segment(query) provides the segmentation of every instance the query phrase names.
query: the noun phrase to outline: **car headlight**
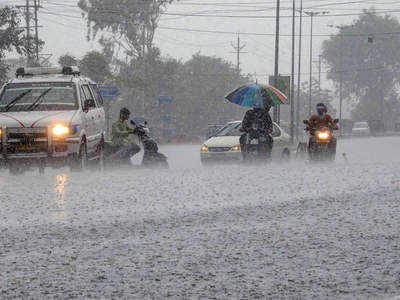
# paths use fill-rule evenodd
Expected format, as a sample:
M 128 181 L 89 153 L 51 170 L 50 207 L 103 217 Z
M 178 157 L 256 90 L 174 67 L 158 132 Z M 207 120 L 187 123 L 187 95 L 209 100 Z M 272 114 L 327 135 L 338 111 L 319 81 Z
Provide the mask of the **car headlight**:
M 235 151 L 241 151 L 241 146 L 239 145 L 237 145 L 231 148 L 233 149 L 230 150 Z
M 54 126 L 52 131 L 55 136 L 64 136 L 70 133 L 70 128 L 68 126 L 62 125 L 59 124 Z
M 203 145 L 201 149 L 201 152 L 208 152 L 209 150 L 207 146 L 205 145 Z

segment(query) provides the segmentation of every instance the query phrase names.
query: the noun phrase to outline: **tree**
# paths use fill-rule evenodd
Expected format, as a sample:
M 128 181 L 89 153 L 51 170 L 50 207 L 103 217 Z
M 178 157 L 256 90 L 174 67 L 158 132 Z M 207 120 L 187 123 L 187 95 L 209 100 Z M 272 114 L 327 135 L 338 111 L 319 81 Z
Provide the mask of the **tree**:
M 388 15 L 378 16 L 374 10 L 367 10 L 351 25 L 342 26 L 339 33 L 323 43 L 323 57 L 329 68 L 328 78 L 332 79 L 337 88 L 342 77 L 344 95 L 348 101 L 355 101 L 355 109 L 353 115 L 356 119 L 384 119 L 390 109 L 396 86 L 399 82 L 400 74 L 400 37 L 398 33 L 400 29 L 400 23 L 394 18 Z
M 110 66 L 110 59 L 106 57 L 103 53 L 96 51 L 91 51 L 86 54 L 79 62 L 79 67 L 82 74 L 90 78 L 94 81 L 98 83 L 103 83 L 112 76 Z
M 80 0 L 78 4 L 79 8 L 83 11 L 83 15 L 87 22 L 88 34 L 88 39 L 94 39 L 99 31 L 111 31 L 113 35 L 119 37 L 113 39 L 114 43 L 118 43 L 124 47 L 128 56 L 133 57 L 143 57 L 144 52 L 152 47 L 155 31 L 157 27 L 160 14 L 167 4 L 172 3 L 174 0 L 149 0 L 145 1 L 141 0 Z
M 59 57 L 58 62 L 58 63 L 61 67 L 66 66 L 78 66 L 79 62 L 79 60 L 75 57 L 71 55 L 67 54 L 64 55 Z
M 0 82 L 4 82 L 6 79 L 8 67 L 4 61 L 5 56 L 6 52 L 11 52 L 9 51 L 16 50 L 19 54 L 23 53 L 24 40 L 22 36 L 23 31 L 20 27 L 20 18 L 17 12 L 13 9 L 7 6 L 0 8 Z

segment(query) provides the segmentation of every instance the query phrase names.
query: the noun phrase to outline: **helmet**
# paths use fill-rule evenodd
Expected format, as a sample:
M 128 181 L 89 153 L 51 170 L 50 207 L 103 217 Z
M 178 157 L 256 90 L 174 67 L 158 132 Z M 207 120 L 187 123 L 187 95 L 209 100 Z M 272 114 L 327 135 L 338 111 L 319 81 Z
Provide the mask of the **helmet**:
M 131 113 L 130 110 L 124 107 L 124 109 L 123 107 L 120 111 L 120 115 L 130 116 Z
M 328 112 L 328 110 L 325 104 L 323 103 L 318 103 L 316 107 L 316 109 L 319 115 L 322 115 Z

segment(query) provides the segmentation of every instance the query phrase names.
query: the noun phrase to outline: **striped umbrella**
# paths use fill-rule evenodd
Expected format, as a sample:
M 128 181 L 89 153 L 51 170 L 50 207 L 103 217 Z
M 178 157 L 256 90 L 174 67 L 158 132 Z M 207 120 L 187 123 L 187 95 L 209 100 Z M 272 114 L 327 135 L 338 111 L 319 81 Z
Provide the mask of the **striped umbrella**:
M 263 96 L 267 98 L 271 106 L 281 104 L 285 104 L 287 101 L 287 97 L 280 91 L 276 88 L 269 85 L 252 84 L 250 85 L 246 85 L 239 88 L 227 95 L 226 98 L 229 101 L 235 104 L 246 107 L 262 107 L 266 104 L 263 101 Z

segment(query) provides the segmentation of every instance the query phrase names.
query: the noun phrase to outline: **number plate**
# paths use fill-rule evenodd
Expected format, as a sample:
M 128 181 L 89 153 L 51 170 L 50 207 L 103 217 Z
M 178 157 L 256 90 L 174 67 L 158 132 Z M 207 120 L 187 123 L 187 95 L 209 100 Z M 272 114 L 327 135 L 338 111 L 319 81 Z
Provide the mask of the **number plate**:
M 251 140 L 250 144 L 253 145 L 258 145 L 258 140 L 254 139 L 256 140 Z

